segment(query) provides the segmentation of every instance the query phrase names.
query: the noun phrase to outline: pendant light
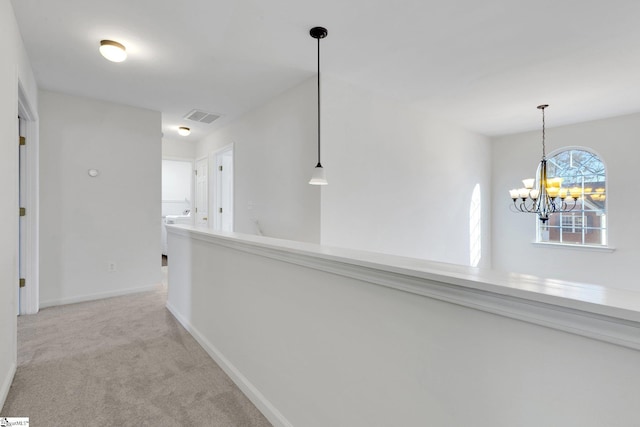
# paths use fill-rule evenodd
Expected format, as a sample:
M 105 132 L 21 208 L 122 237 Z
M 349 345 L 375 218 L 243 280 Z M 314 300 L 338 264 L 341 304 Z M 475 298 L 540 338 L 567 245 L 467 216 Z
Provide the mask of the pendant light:
M 315 167 L 309 184 L 314 185 L 327 185 L 328 183 L 326 179 L 325 172 L 322 166 L 320 158 L 321 151 L 320 146 L 321 142 L 320 138 L 321 134 L 320 123 L 320 39 L 327 37 L 327 29 L 322 27 L 315 27 L 310 30 L 310 35 L 317 40 L 317 109 L 318 125 L 317 129 L 318 161 L 316 167 Z

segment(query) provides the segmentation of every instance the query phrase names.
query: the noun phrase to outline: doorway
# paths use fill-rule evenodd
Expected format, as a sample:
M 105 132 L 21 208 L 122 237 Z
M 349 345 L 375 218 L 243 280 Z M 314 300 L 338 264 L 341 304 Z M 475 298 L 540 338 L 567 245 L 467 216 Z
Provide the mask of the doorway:
M 162 158 L 162 205 L 161 209 L 162 213 L 161 238 L 162 245 L 163 264 L 165 263 L 168 252 L 166 224 L 181 224 L 194 225 L 194 216 L 192 212 L 193 190 L 194 163 L 192 159 L 185 159 L 169 157 Z
M 233 215 L 234 167 L 234 148 L 232 143 L 213 153 L 211 162 L 212 166 L 211 178 L 212 188 L 212 198 L 211 211 L 214 215 L 213 229 L 216 231 L 231 232 L 234 230 Z
M 208 227 L 208 159 L 206 157 L 196 160 L 195 186 L 196 190 L 195 197 L 195 225 L 201 227 Z

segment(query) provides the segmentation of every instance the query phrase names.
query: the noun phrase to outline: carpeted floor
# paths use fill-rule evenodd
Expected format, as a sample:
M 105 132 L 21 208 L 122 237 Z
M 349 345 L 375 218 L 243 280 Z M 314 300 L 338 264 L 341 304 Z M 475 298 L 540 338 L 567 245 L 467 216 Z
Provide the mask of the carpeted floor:
M 39 314 L 18 317 L 18 368 L 6 401 L 0 415 L 30 417 L 31 426 L 234 426 L 267 426 L 271 425 L 188 333 L 181 326 L 165 308 L 166 288 L 159 286 L 157 291 L 44 309 Z

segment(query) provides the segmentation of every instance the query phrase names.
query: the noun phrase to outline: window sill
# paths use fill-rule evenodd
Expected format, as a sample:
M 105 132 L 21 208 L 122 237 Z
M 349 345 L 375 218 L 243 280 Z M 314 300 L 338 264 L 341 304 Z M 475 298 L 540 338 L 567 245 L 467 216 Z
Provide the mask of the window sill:
M 608 246 L 590 245 L 586 245 L 566 243 L 539 242 L 532 242 L 532 245 L 540 247 L 544 247 L 549 248 L 578 250 L 591 251 L 610 253 L 612 253 L 617 249 L 614 247 Z

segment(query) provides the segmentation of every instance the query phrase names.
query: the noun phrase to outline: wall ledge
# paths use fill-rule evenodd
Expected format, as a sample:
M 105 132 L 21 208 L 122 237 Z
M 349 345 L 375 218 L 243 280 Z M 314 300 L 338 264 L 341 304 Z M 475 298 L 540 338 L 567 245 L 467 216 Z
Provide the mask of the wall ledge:
M 183 238 L 195 240 L 352 278 L 370 283 L 499 315 L 634 349 L 640 350 L 640 293 L 628 290 L 608 288 L 604 286 L 538 278 L 533 276 L 482 269 L 348 249 L 326 247 L 320 245 L 235 233 L 219 233 L 188 226 L 176 225 L 167 227 L 169 233 Z

